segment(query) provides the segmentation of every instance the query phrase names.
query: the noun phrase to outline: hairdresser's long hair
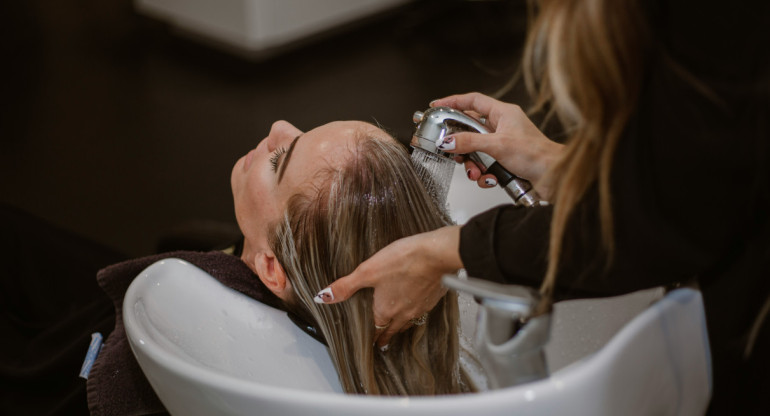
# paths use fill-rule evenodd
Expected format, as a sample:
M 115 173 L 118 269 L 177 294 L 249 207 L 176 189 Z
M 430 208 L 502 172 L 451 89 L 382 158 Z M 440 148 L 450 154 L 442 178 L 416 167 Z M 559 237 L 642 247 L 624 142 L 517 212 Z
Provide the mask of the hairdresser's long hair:
M 406 150 L 394 140 L 362 137 L 352 154 L 350 162 L 340 169 L 325 172 L 314 192 L 296 195 L 291 198 L 283 221 L 275 226 L 269 241 L 293 288 L 297 313 L 309 313 L 308 318 L 318 324 L 326 340 L 344 390 L 349 393 L 384 395 L 429 395 L 458 393 L 470 389 L 459 366 L 458 309 L 456 294 L 449 292 L 430 313 L 426 325 L 414 327 L 391 338 L 388 352 L 382 353 L 374 344 L 374 326 L 372 289 L 361 290 L 346 302 L 332 305 L 317 305 L 312 300 L 315 294 L 339 277 L 351 273 L 359 264 L 390 243 L 400 238 L 438 228 L 449 223 L 445 213 L 438 208 L 419 181 Z
M 635 109 L 643 80 L 648 38 L 644 13 L 639 4 L 641 0 L 543 0 L 532 4 L 536 17 L 529 31 L 523 59 L 523 72 L 526 85 L 535 98 L 534 110 L 548 109 L 556 114 L 567 130 L 568 137 L 562 158 L 549 173 L 548 181 L 555 184 L 552 199 L 554 211 L 551 227 L 548 267 L 541 291 L 549 297 L 553 291 L 566 228 L 577 205 L 594 185 L 598 190 L 602 245 L 610 262 L 614 251 L 612 199 L 610 182 L 613 159 L 619 140 Z

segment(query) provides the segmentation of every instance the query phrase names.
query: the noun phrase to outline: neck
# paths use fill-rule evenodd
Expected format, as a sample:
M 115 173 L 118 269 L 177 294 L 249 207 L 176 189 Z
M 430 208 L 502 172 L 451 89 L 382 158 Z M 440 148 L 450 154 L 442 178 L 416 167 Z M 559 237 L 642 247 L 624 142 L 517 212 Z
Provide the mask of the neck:
M 258 275 L 254 261 L 255 261 L 256 252 L 254 246 L 248 239 L 244 238 L 243 247 L 242 252 L 240 258 L 254 273 Z

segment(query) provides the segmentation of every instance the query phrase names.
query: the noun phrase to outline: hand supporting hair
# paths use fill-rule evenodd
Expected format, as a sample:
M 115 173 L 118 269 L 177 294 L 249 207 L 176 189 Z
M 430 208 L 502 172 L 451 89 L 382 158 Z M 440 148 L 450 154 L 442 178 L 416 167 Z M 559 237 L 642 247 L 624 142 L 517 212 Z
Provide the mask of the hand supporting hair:
M 444 274 L 455 272 L 462 267 L 458 251 L 459 239 L 459 226 L 448 226 L 436 230 L 399 239 L 381 250 L 357 267 L 353 273 L 338 279 L 325 289 L 333 294 L 322 303 L 338 303 L 348 299 L 359 290 L 369 287 L 374 288 L 373 312 L 375 328 L 377 329 L 376 342 L 381 348 L 387 346 L 392 336 L 412 326 L 411 320 L 417 319 L 433 308 L 446 292 L 441 283 L 441 278 Z
M 459 252 L 460 226 L 448 226 L 440 229 L 400 239 L 389 245 L 358 266 L 353 273 L 338 279 L 320 293 L 316 298 L 319 303 L 338 303 L 346 300 L 362 288 L 374 288 L 374 315 L 377 332 L 377 345 L 385 347 L 393 335 L 412 326 L 412 321 L 433 308 L 446 291 L 441 284 L 441 278 L 444 274 L 456 272 L 463 267 Z M 464 162 L 469 179 L 477 181 L 481 187 L 486 188 L 496 185 L 496 180 L 492 175 L 484 174 L 473 162 L 463 159 L 462 154 L 478 150 L 489 154 L 511 172 L 531 181 L 540 194 L 546 196 L 550 194 L 546 172 L 558 159 L 563 146 L 550 140 L 535 127 L 519 106 L 504 103 L 478 93 L 471 93 L 443 98 L 432 102 L 430 106 L 447 106 L 486 117 L 492 133 L 483 135 L 475 133 L 457 133 L 444 139 L 440 145 L 443 151 L 456 154 L 458 162 Z

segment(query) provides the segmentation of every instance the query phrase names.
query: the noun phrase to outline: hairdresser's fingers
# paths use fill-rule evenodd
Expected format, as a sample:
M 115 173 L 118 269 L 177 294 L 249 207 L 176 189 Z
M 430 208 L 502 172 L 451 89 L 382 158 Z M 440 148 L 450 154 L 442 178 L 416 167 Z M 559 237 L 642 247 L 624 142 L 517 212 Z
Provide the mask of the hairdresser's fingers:
M 408 324 L 408 320 L 405 321 L 401 320 L 394 320 L 379 336 L 375 338 L 375 344 L 380 348 L 386 347 L 390 342 L 391 338 L 402 330 Z
M 390 244 L 360 264 L 351 274 L 339 278 L 318 293 L 314 299 L 316 303 L 332 304 L 347 300 L 360 289 L 370 287 L 375 288 L 375 306 L 389 305 L 393 304 L 393 298 L 401 295 L 400 291 L 402 287 L 399 283 L 405 278 L 408 286 L 408 277 L 422 276 L 418 273 L 414 273 L 413 268 L 420 267 L 419 255 L 421 251 L 422 239 L 432 237 L 418 234 L 398 240 Z M 390 318 L 389 314 L 378 313 L 381 320 L 376 323 L 383 326 Z M 381 294 L 386 293 L 387 297 Z
M 476 181 L 479 187 L 484 188 L 491 188 L 497 186 L 498 182 L 498 178 L 491 174 L 484 174 L 478 166 L 473 161 L 469 160 L 465 160 L 464 163 L 466 171 L 466 174 L 469 180 Z
M 396 334 L 407 330 L 415 325 L 415 321 L 420 319 L 421 316 L 427 315 L 434 309 L 436 305 L 447 292 L 447 289 L 439 284 L 438 288 L 433 291 L 431 295 L 424 298 L 422 302 L 415 302 L 413 307 L 407 311 L 403 311 L 399 314 L 394 316 L 387 328 L 375 336 L 375 342 L 378 347 L 383 347 L 389 344 L 391 338 Z M 421 325 L 427 322 L 423 320 L 422 323 L 418 323 L 417 325 Z
M 382 351 L 387 351 L 389 346 L 390 341 L 393 336 L 399 332 L 397 330 L 393 330 L 389 327 L 384 330 L 379 332 L 375 332 L 374 345 Z
M 433 101 L 430 105 L 433 107 L 446 106 L 466 112 L 472 111 L 487 118 L 487 125 L 493 130 L 497 128 L 498 122 L 508 109 L 512 107 L 519 107 L 512 104 L 505 103 L 483 94 L 474 92 L 470 93 L 450 96 Z
M 413 299 L 405 299 L 405 301 L 393 303 L 394 309 L 389 308 L 387 312 L 381 312 L 390 316 L 390 322 L 387 328 L 374 339 L 377 346 L 382 347 L 389 344 L 391 337 L 399 333 L 407 330 L 414 326 L 413 320 L 417 319 L 427 313 L 434 309 L 441 299 L 447 292 L 447 288 L 443 287 L 440 279 L 426 279 L 428 283 L 425 288 L 414 288 L 417 290 L 410 290 L 409 294 L 421 293 Z M 375 317 L 378 316 L 377 305 L 381 304 L 375 299 L 375 307 L 374 311 Z M 439 273 L 438 276 L 444 275 Z
M 392 336 L 408 329 L 412 326 L 411 319 L 424 315 L 427 311 L 431 311 L 446 293 L 447 289 L 442 286 L 440 278 L 442 272 L 431 273 L 422 271 L 418 275 L 423 276 L 396 291 L 396 286 L 400 286 L 405 281 L 397 282 L 391 285 L 383 285 L 375 288 L 373 304 L 373 312 L 376 330 L 381 326 L 382 332 L 375 332 L 375 343 L 380 347 L 388 344 Z M 387 322 L 386 326 L 377 322 Z M 435 274 L 438 278 L 430 278 Z
M 415 252 L 419 253 L 419 249 L 415 249 L 415 244 L 419 245 L 419 240 L 415 241 L 418 236 L 395 241 L 359 265 L 351 274 L 339 278 L 317 294 L 313 300 L 317 303 L 333 304 L 347 300 L 360 289 L 370 287 L 375 288 L 375 300 L 376 304 L 381 291 L 377 290 L 380 285 L 390 286 L 394 279 L 409 274 L 409 267 L 415 260 L 409 257 L 411 253 Z M 382 326 L 389 321 L 390 317 L 386 314 L 379 314 L 380 319 L 375 323 Z M 392 296 L 396 296 L 398 291 L 382 290 Z M 383 300 L 382 304 L 391 304 L 392 300 L 388 298 Z M 394 268 L 394 264 L 399 266 Z
M 486 115 L 478 113 L 478 112 L 470 110 L 466 111 L 464 111 L 464 113 L 479 121 L 482 124 L 486 124 Z
M 373 276 L 366 272 L 367 267 L 365 261 L 352 273 L 346 276 L 337 279 L 330 285 L 318 293 L 313 300 L 317 303 L 332 304 L 342 302 L 348 299 L 359 290 L 366 287 L 370 287 L 373 285 L 371 281 Z M 384 321 L 376 324 L 383 325 L 388 321 Z
M 437 147 L 445 152 L 455 154 L 465 154 L 473 152 L 482 152 L 503 163 L 511 158 L 503 158 L 506 153 L 510 153 L 511 149 L 505 149 L 504 138 L 501 134 L 494 133 L 490 134 L 480 134 L 463 132 L 451 135 L 443 138 L 441 142 L 437 142 Z M 470 180 L 478 181 L 481 187 L 491 187 L 496 185 L 496 178 L 491 175 L 483 175 L 482 168 L 466 158 L 462 159 L 465 165 L 466 174 Z
M 375 289 L 375 296 L 373 308 L 373 312 L 376 329 L 379 324 L 375 323 L 379 321 L 388 321 L 380 333 L 375 332 L 375 344 L 379 347 L 384 347 L 389 343 L 392 336 L 408 328 L 409 324 L 409 317 L 416 313 L 415 311 L 416 305 L 410 298 L 401 297 L 398 301 L 394 299 L 389 302 L 384 302 L 377 299 L 378 293 Z M 426 309 L 430 309 L 435 305 L 429 305 Z
M 458 251 L 460 226 L 447 226 L 432 231 L 403 238 L 392 243 L 359 265 L 353 273 L 337 280 L 318 294 L 315 301 L 319 303 L 335 303 L 347 299 L 361 287 L 374 287 L 373 306 L 374 324 L 380 326 L 388 325 L 380 338 L 386 339 L 404 328 L 404 323 L 432 309 L 446 292 L 441 283 L 441 276 L 446 273 L 453 272 L 463 267 Z
M 452 154 L 467 154 L 473 152 L 483 152 L 495 158 L 497 158 L 511 152 L 507 145 L 510 140 L 505 135 L 497 133 L 483 134 L 467 132 L 459 132 L 444 137 L 436 141 L 436 147 L 441 151 Z
M 474 162 L 470 160 L 465 160 L 464 164 L 466 175 L 468 179 L 473 181 L 477 181 L 482 177 L 482 172 L 479 166 Z
M 447 292 L 446 288 L 441 287 L 435 291 L 433 295 L 425 298 L 423 302 L 415 302 L 413 307 L 394 316 L 387 328 L 379 334 L 375 336 L 375 344 L 381 348 L 388 345 L 392 336 L 409 329 L 414 325 L 413 321 L 431 311 L 439 301 Z
M 444 106 L 467 112 L 473 111 L 481 115 L 487 115 L 492 107 L 496 104 L 501 102 L 489 96 L 476 92 L 469 93 L 456 94 L 434 100 L 430 103 L 430 107 L 439 107 Z
M 374 323 L 375 328 L 374 339 L 378 340 L 382 334 L 386 331 L 387 331 L 391 324 L 391 322 L 378 323 L 378 321 L 376 317 L 375 316 Z
M 497 186 L 498 182 L 498 178 L 491 174 L 483 174 L 477 181 L 478 186 L 482 188 L 491 188 Z

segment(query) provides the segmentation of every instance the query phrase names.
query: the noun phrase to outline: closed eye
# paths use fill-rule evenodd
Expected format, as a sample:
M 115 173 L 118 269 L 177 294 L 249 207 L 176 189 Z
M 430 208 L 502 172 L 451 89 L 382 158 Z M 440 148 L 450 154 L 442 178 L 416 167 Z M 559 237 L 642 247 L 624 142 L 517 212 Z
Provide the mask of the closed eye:
M 278 167 L 278 163 L 281 156 L 286 153 L 286 149 L 282 147 L 279 147 L 274 150 L 269 160 L 271 165 L 271 167 L 274 173 L 277 173 Z

